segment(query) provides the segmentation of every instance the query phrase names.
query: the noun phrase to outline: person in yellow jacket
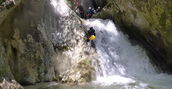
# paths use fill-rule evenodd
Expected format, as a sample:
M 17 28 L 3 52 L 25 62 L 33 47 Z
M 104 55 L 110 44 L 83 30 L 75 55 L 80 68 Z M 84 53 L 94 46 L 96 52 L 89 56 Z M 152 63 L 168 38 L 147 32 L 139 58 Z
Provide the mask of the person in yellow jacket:
M 87 42 L 92 41 L 90 40 L 95 40 L 96 38 L 95 30 L 92 28 L 94 27 L 90 27 L 90 28 L 87 33 Z

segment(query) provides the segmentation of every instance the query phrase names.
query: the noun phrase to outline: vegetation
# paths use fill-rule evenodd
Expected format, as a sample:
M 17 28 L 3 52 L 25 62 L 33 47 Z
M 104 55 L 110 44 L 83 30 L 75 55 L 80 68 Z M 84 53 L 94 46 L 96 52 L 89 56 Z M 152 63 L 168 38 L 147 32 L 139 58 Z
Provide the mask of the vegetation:
M 6 0 L 0 0 L 0 6 L 4 1 Z

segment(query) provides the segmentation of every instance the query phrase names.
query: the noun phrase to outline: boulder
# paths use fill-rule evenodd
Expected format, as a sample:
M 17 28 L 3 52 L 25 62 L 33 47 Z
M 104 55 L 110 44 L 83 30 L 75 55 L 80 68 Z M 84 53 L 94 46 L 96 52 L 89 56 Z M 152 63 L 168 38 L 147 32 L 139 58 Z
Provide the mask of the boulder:
M 85 44 L 85 36 L 84 36 L 86 29 L 81 23 L 81 22 L 77 15 L 71 10 L 67 6 L 68 11 L 66 14 L 57 11 L 57 8 L 52 5 L 51 4 L 50 0 L 16 0 L 16 4 L 12 8 L 4 10 L 5 11 L 0 12 L 0 80 L 3 80 L 3 78 L 11 80 L 15 80 L 23 85 L 27 85 L 34 84 L 40 82 L 58 81 L 59 75 L 63 73 L 67 70 L 71 68 L 71 65 L 75 65 L 80 59 L 85 58 L 84 52 L 85 51 L 81 49 L 87 49 L 90 47 Z M 60 4 L 66 4 L 57 2 L 58 6 L 62 6 Z

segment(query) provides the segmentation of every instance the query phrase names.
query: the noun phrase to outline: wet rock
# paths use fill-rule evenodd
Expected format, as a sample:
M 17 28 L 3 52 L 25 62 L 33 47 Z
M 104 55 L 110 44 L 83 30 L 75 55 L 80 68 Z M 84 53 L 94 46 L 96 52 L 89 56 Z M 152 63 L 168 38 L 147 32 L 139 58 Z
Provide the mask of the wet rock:
M 88 59 L 96 59 L 91 56 L 85 55 L 84 51 L 89 51 L 90 54 L 95 54 L 94 49 L 86 45 L 85 40 L 85 36 L 84 36 L 86 29 L 81 23 L 80 19 L 77 16 L 73 11 L 69 9 L 69 13 L 65 14 L 62 14 L 56 11 L 56 6 L 55 8 L 50 4 L 49 0 L 18 0 L 17 4 L 8 11 L 0 12 L 0 52 L 0 78 L 4 77 L 9 79 L 13 79 L 23 85 L 27 85 L 34 84 L 38 82 L 47 82 L 59 79 L 59 76 L 71 68 L 71 66 L 76 65 L 80 60 L 88 57 Z M 89 77 L 90 71 L 86 77 L 78 77 L 83 79 L 83 81 L 87 82 L 88 75 Z M 83 73 L 83 75 L 85 74 L 87 73 Z
M 171 1 L 167 0 L 158 1 L 156 0 L 148 0 L 144 1 L 130 0 L 107 0 L 107 3 L 105 7 L 102 12 L 96 17 L 100 17 L 106 19 L 112 19 L 117 24 L 126 32 L 132 37 L 142 42 L 145 46 L 154 56 L 153 61 L 165 71 L 172 70 L 172 54 L 171 56 L 172 50 L 172 35 L 171 37 L 172 31 L 171 29 L 172 25 L 172 17 L 171 19 L 172 13 L 170 9 L 172 8 Z
M 23 87 L 14 80 L 11 80 L 10 82 L 4 79 L 3 80 L 1 84 L 0 82 L 0 89 L 25 89 Z
M 69 70 L 65 73 L 61 75 L 61 81 L 64 83 L 68 83 L 75 84 L 89 82 L 94 78 L 91 77 L 93 77 L 92 73 L 93 75 L 93 72 L 95 72 L 94 66 L 93 68 L 90 62 L 90 60 L 86 59 L 82 59 L 84 60 L 81 60 Z M 95 75 L 94 76 L 95 78 Z
M 34 1 L 29 1 L 33 3 L 30 3 L 27 1 L 18 1 L 15 7 L 11 8 L 9 11 L 5 12 L 0 12 L 3 14 L 0 25 L 1 29 L 0 28 L 1 33 L 0 35 L 2 47 L 5 50 L 0 52 L 4 55 L 2 55 L 0 61 L 4 61 L 5 63 L 6 64 L 2 63 L 0 64 L 6 69 L 3 69 L 0 73 L 1 77 L 7 77 L 11 79 L 15 79 L 16 80 L 23 85 L 34 84 L 37 82 L 44 81 L 51 81 L 55 79 L 55 74 L 54 69 L 53 67 L 54 63 L 52 63 L 53 58 L 52 58 L 55 53 L 53 47 L 51 43 L 47 38 L 44 31 L 40 31 L 38 27 L 39 22 L 36 22 L 40 20 L 40 17 L 36 19 L 27 19 L 25 19 L 31 16 L 32 16 L 36 18 L 36 14 L 37 15 L 41 13 L 37 12 L 35 14 L 31 13 L 30 12 L 34 12 L 37 11 L 30 8 L 27 8 L 27 4 L 32 6 Z M 40 4 L 34 7 L 40 10 L 42 4 L 41 2 L 35 2 L 35 4 Z M 25 15 L 22 13 L 28 12 L 26 11 L 31 11 L 27 14 L 28 17 L 25 18 Z M 34 23 L 31 27 L 30 23 L 31 24 Z

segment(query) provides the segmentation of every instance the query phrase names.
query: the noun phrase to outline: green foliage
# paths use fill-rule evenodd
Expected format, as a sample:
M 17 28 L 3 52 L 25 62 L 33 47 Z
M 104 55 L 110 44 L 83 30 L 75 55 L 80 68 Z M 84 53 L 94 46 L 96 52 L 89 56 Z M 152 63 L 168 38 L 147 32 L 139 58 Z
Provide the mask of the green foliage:
M 0 0 L 0 5 L 4 2 L 7 0 Z
M 172 36 L 169 34 L 172 34 L 172 9 L 172 4 L 171 6 L 172 1 L 170 0 L 164 0 L 160 1 L 156 0 L 144 0 L 140 1 L 138 0 L 108 0 L 108 4 L 105 6 L 105 10 L 98 14 L 97 16 L 103 18 L 113 19 L 118 24 L 123 26 L 124 24 L 128 26 L 136 25 L 137 27 L 146 28 L 146 30 L 150 30 L 148 31 L 153 33 L 152 34 L 158 38 L 159 38 L 157 34 L 158 33 L 160 34 L 164 41 L 163 41 L 166 46 L 170 46 L 172 43 Z M 136 21 L 140 21 L 140 23 L 138 22 Z

